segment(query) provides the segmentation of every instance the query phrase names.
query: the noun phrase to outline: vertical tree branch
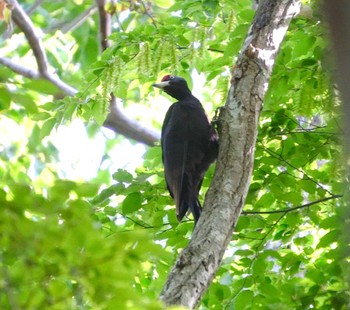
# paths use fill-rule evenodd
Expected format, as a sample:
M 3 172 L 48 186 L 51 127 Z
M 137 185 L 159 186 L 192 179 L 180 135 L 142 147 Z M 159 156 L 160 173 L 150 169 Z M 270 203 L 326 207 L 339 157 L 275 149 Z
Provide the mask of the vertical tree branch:
M 338 1 L 336 6 L 331 0 L 324 0 L 324 12 L 329 25 L 331 44 L 332 42 L 333 58 L 336 67 L 335 74 L 335 78 L 339 86 L 342 99 L 344 115 L 343 120 L 343 124 L 345 135 L 344 135 L 347 158 L 348 161 L 350 154 L 350 128 L 349 124 L 350 114 L 350 89 L 348 85 L 349 81 L 350 63 L 349 59 L 350 51 L 350 28 L 349 24 L 350 18 L 350 2 L 347 0 Z M 348 171 L 349 177 L 350 175 L 350 171 Z
M 128 118 L 121 110 L 117 105 L 116 98 L 112 92 L 111 94 L 110 107 L 110 111 L 104 124 L 104 126 L 114 131 L 143 143 L 149 145 L 153 146 L 155 142 L 159 140 L 160 136 L 158 131 L 156 131 L 151 128 L 147 128 L 135 121 Z M 111 16 L 106 10 L 106 0 L 96 0 L 99 16 L 100 44 L 102 51 L 108 48 L 110 45 L 108 38 L 111 33 Z
M 341 231 L 338 242 L 345 254 L 342 258 L 340 258 L 338 263 L 346 266 L 350 265 L 346 261 L 346 257 L 350 257 L 350 239 L 349 234 L 350 222 L 350 218 L 348 210 L 349 206 L 350 156 L 350 126 L 349 122 L 350 118 L 350 94 L 349 81 L 350 63 L 349 59 L 350 51 L 350 2 L 347 0 L 343 0 L 337 1 L 337 5 L 329 0 L 324 0 L 324 13 L 329 25 L 330 37 L 333 53 L 333 58 L 335 65 L 335 79 L 338 84 L 342 100 L 343 114 L 343 120 L 345 151 L 345 168 L 346 166 L 345 187 L 346 195 L 348 199 L 344 199 L 342 218 L 338 220 L 338 224 Z M 350 285 L 350 277 L 346 270 L 349 270 L 349 267 L 343 269 L 344 277 Z
M 262 105 L 278 50 L 293 16 L 300 12 L 300 0 L 265 0 L 260 2 L 258 9 L 233 71 L 231 85 L 225 107 L 220 116 L 220 150 L 213 182 L 207 194 L 203 212 L 196 226 L 189 244 L 179 256 L 169 275 L 160 297 L 167 305 L 176 304 L 183 305 L 193 309 L 198 303 L 214 277 L 219 266 L 226 248 L 231 238 L 232 232 L 244 205 L 252 174 L 255 144 L 257 135 L 258 123 Z
M 105 0 L 96 0 L 97 8 L 98 6 L 99 20 L 100 40 L 100 44 L 103 51 L 109 47 L 110 45 L 110 41 L 109 43 L 108 38 L 111 33 L 111 15 L 107 12 L 105 8 L 106 2 Z
M 40 35 L 29 17 L 18 3 L 16 0 L 7 1 L 12 4 L 13 8 L 12 13 L 12 17 L 15 23 L 24 33 L 32 50 L 38 65 L 38 69 L 41 75 L 46 77 L 49 74 L 48 69 L 48 62 L 44 47 Z

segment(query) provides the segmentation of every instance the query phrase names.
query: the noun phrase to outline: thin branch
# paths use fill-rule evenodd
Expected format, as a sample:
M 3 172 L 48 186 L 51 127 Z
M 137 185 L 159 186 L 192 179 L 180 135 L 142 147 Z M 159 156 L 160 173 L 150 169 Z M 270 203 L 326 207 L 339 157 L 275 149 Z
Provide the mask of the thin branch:
M 49 66 L 45 50 L 42 42 L 41 37 L 37 30 L 34 26 L 31 20 L 22 8 L 18 3 L 17 0 L 12 0 L 7 2 L 13 6 L 12 12 L 12 16 L 11 14 L 13 20 L 16 24 L 24 33 L 33 52 L 38 66 L 38 70 L 43 77 L 49 76 Z
M 124 218 L 129 220 L 135 224 L 146 229 L 156 228 L 155 227 L 155 226 L 150 225 L 144 222 L 140 222 L 135 220 L 132 218 L 128 216 L 122 215 Z
M 208 51 L 216 52 L 219 53 L 224 54 L 224 52 L 225 51 L 214 48 L 208 48 Z
M 36 1 L 26 12 L 27 15 L 29 16 L 42 4 L 43 0 L 36 0 Z M 3 35 L 3 37 L 5 40 L 11 37 L 12 34 L 16 28 L 17 27 L 12 27 L 12 22 L 11 25 L 8 27 Z M 9 6 L 10 9 L 12 9 L 12 2 L 13 1 L 9 0 L 7 2 Z
M 121 110 L 117 105 L 116 98 L 112 92 L 111 96 L 110 107 L 110 112 L 104 124 L 104 126 L 113 130 L 118 133 L 148 145 L 154 145 L 154 143 L 160 139 L 160 135 L 158 131 L 146 127 L 140 123 L 127 117 Z M 105 11 L 105 0 L 96 0 L 97 5 L 99 14 L 100 38 L 100 44 L 103 51 L 110 46 L 110 42 L 108 41 L 108 37 L 111 32 L 111 17 L 109 13 Z
M 341 198 L 344 196 L 341 194 L 337 195 L 334 195 L 330 197 L 326 197 L 309 203 L 302 205 L 294 207 L 284 209 L 280 210 L 264 211 L 242 211 L 242 215 L 261 214 L 271 214 L 286 213 L 309 207 L 316 204 L 328 201 L 329 200 L 340 198 Z
M 214 48 L 207 48 L 208 51 L 216 52 L 221 54 L 225 53 L 223 52 L 225 51 Z M 176 48 L 179 50 L 189 50 L 189 47 L 185 46 L 177 46 Z
M 78 16 L 72 20 L 68 22 L 65 21 L 52 25 L 45 29 L 45 33 L 52 32 L 56 32 L 54 31 L 59 30 L 63 33 L 67 33 L 70 31 L 72 31 L 80 26 L 91 16 L 95 13 L 97 9 L 96 5 L 92 5 Z
M 256 247 L 256 252 L 248 268 L 247 274 L 248 273 L 249 274 L 254 262 L 257 258 L 259 255 L 258 251 L 261 246 L 262 246 L 264 241 L 268 236 L 273 231 L 276 226 L 288 212 L 294 211 L 303 208 L 309 207 L 313 205 L 333 199 L 340 198 L 344 196 L 342 195 L 334 195 L 334 196 L 321 199 L 304 205 L 286 209 L 273 211 L 265 211 L 260 212 L 256 211 L 244 211 L 243 210 L 242 215 L 254 214 L 270 214 L 283 213 L 274 223 L 268 231 L 264 236 L 263 238 L 257 240 L 261 241 Z M 247 278 L 245 278 L 243 283 L 242 284 L 242 285 L 233 296 L 231 300 L 232 301 L 240 292 L 245 286 L 245 284 L 247 280 Z
M 77 93 L 77 89 L 74 88 L 69 85 L 61 80 L 56 74 L 47 74 L 49 75 L 45 76 L 46 80 L 47 80 L 56 86 L 67 95 L 72 96 L 73 96 Z
M 312 182 L 318 186 L 321 189 L 329 194 L 329 195 L 334 196 L 334 194 L 330 192 L 330 191 L 326 189 L 320 184 L 306 174 L 303 170 L 296 167 L 283 158 L 283 156 L 274 151 L 269 148 L 262 146 L 263 149 L 268 153 L 275 158 L 280 160 L 295 170 L 303 174 L 307 180 L 311 181 Z
M 32 50 L 38 67 L 38 72 L 26 68 L 4 57 L 0 59 L 1 63 L 9 68 L 15 72 L 29 78 L 38 79 L 42 78 L 47 80 L 56 86 L 66 95 L 73 96 L 77 91 L 77 90 L 64 82 L 55 74 L 50 72 L 49 65 L 46 53 L 40 35 L 30 19 L 26 13 L 18 3 L 16 0 L 10 0 L 9 3 L 12 7 L 12 18 L 18 27 L 22 30 L 25 35 Z
M 317 129 L 297 129 L 294 131 L 283 131 L 283 130 L 270 135 L 271 137 L 287 135 L 298 134 L 303 134 L 307 133 L 314 134 L 323 135 L 336 136 L 340 136 L 344 134 L 337 132 L 318 131 L 315 130 Z
M 145 5 L 145 1 L 141 0 L 141 3 L 143 7 L 144 11 L 143 13 L 147 15 L 152 21 L 152 22 L 156 29 L 157 28 L 158 28 L 157 24 L 153 16 L 152 11 L 151 3 L 147 2 Z
M 251 261 L 247 271 L 247 274 L 250 274 L 250 271 L 253 265 L 254 261 L 258 258 L 259 254 L 258 252 L 260 247 L 261 247 L 268 236 L 274 229 L 276 226 L 282 219 L 285 215 L 286 214 L 282 214 L 274 223 L 264 236 L 263 238 L 259 239 L 259 241 L 261 241 L 255 248 L 255 254 Z M 235 298 L 241 291 L 245 286 L 248 277 L 245 277 L 243 282 L 241 286 L 233 296 L 231 300 L 231 301 L 235 299 Z
M 51 70 L 39 31 L 35 27 L 29 17 L 16 0 L 7 0 L 8 4 L 12 7 L 12 18 L 15 23 L 24 33 L 33 52 L 38 67 L 38 71 L 27 69 L 24 65 L 20 65 L 5 57 L 0 57 L 0 63 L 7 67 L 13 71 L 28 78 L 37 79 L 45 79 L 53 84 L 64 94 L 70 96 L 74 96 L 78 90 L 64 82 L 55 74 L 53 69 Z M 155 142 L 159 141 L 160 133 L 153 129 L 145 127 L 139 122 L 128 117 L 114 104 L 108 116 L 104 126 L 126 137 L 151 146 L 155 144 Z M 103 37 L 107 45 L 104 45 L 105 48 L 108 44 L 107 37 L 110 32 L 110 21 L 108 27 L 107 23 L 108 19 L 105 19 L 106 25 L 102 26 L 106 29 L 105 35 Z M 96 0 L 103 3 L 105 2 L 102 0 Z M 115 97 L 111 102 L 115 103 Z
M 160 138 L 160 133 L 154 129 L 146 127 L 140 123 L 127 117 L 116 104 L 116 99 L 114 95 L 112 97 L 110 107 L 110 112 L 104 124 L 104 126 L 118 133 L 128 137 L 145 144 L 153 146 L 157 140 L 158 142 Z
M 26 11 L 27 15 L 31 16 L 30 15 L 43 3 L 43 0 L 36 0 L 34 4 Z
M 104 0 L 96 0 L 99 16 L 99 20 L 100 40 L 100 45 L 103 51 L 106 49 L 110 46 L 110 42 L 108 40 L 109 35 L 110 37 L 111 31 L 111 16 L 105 9 L 106 1 Z
M 32 70 L 22 65 L 21 65 L 17 62 L 15 62 L 10 59 L 6 57 L 0 57 L 0 64 L 1 64 L 10 69 L 14 72 L 25 77 L 33 79 L 38 79 L 41 77 L 39 73 L 39 72 Z
M 77 90 L 66 83 L 59 79 L 57 75 L 53 74 L 48 74 L 44 77 L 40 72 L 33 70 L 29 69 L 23 65 L 13 61 L 10 59 L 6 57 L 0 57 L 0 63 L 10 69 L 14 72 L 25 77 L 38 80 L 39 79 L 44 79 L 52 83 L 53 84 L 61 91 L 66 95 L 73 96 L 77 93 Z

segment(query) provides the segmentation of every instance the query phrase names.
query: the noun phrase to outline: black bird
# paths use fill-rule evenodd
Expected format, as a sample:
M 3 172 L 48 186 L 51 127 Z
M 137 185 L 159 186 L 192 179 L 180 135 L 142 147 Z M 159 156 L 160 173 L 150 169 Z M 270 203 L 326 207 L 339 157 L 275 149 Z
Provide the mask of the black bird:
M 178 101 L 171 105 L 166 114 L 162 128 L 161 136 L 162 156 L 167 187 L 176 204 L 176 212 L 177 218 L 180 222 L 184 216 L 188 211 L 192 212 L 195 222 L 197 222 L 201 213 L 201 205 L 198 198 L 200 189 L 204 175 L 211 163 L 215 161 L 218 151 L 218 137 L 214 129 L 210 123 L 200 102 L 197 98 L 193 96 L 187 84 L 186 80 L 180 77 L 171 75 L 167 75 L 162 78 L 160 83 L 153 84 L 154 87 L 160 88 Z

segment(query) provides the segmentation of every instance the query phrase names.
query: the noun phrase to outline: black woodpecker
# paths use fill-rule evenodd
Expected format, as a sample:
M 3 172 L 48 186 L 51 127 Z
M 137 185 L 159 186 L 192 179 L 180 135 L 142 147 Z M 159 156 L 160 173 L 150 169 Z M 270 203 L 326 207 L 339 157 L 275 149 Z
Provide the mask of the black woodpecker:
M 196 224 L 200 216 L 202 208 L 198 198 L 200 189 L 203 179 L 205 173 L 211 164 L 216 160 L 218 152 L 218 137 L 216 132 L 210 123 L 200 102 L 197 98 L 193 96 L 187 84 L 186 80 L 180 77 L 171 75 L 167 75 L 162 78 L 160 83 L 153 84 L 154 87 L 160 88 L 178 101 L 171 105 L 166 114 L 162 128 L 161 136 L 162 158 L 164 166 L 166 184 L 169 191 L 175 202 L 177 219 L 180 221 L 189 210 L 193 215 Z

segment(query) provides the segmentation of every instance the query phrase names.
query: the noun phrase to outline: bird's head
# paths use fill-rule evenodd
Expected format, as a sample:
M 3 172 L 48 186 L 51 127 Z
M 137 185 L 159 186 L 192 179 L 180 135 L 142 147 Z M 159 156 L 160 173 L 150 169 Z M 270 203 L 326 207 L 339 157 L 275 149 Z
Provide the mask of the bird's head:
M 154 83 L 153 86 L 162 89 L 168 94 L 174 98 L 179 100 L 183 99 L 188 96 L 192 94 L 188 87 L 187 83 L 185 79 L 181 77 L 172 75 L 165 75 L 159 83 Z

